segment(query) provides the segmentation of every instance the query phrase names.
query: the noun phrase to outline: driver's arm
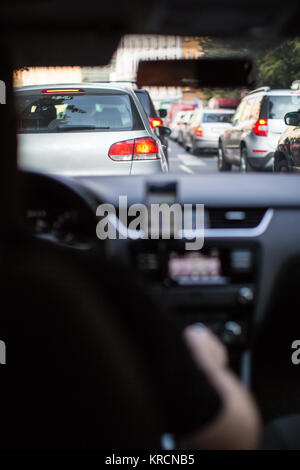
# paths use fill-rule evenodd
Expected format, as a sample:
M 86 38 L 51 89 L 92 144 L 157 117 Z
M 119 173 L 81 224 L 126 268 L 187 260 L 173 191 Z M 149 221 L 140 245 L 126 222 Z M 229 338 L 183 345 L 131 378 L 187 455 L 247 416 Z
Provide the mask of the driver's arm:
M 190 326 L 184 332 L 184 338 L 192 357 L 205 375 L 207 379 L 219 394 L 222 404 L 220 411 L 214 420 L 204 427 L 194 431 L 183 438 L 183 445 L 190 448 L 215 449 L 255 449 L 257 445 L 260 435 L 260 419 L 259 414 L 253 399 L 241 383 L 227 367 L 227 356 L 225 348 L 221 343 L 209 330 Z

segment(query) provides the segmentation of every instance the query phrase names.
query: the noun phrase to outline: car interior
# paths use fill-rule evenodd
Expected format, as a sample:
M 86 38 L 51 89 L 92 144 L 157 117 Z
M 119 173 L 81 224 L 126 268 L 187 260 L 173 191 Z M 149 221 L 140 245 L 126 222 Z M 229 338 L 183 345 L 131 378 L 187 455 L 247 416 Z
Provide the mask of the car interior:
M 203 324 L 209 327 L 227 347 L 232 368 L 256 399 L 264 423 L 280 416 L 300 413 L 299 368 L 291 360 L 293 342 L 300 338 L 300 300 L 298 294 L 300 277 L 300 190 L 298 175 L 221 173 L 185 174 L 168 173 L 122 176 L 80 175 L 72 178 L 18 169 L 17 129 L 22 119 L 25 132 L 37 122 L 57 119 L 55 107 L 49 106 L 46 113 L 37 105 L 33 114 L 28 107 L 20 117 L 13 85 L 13 70 L 30 66 L 103 66 L 108 64 L 122 37 L 127 34 L 169 34 L 269 41 L 298 37 L 300 5 L 293 1 L 221 1 L 170 0 L 147 2 L 132 0 L 117 5 L 89 0 L 83 4 L 68 1 L 5 1 L 1 5 L 0 79 L 6 84 L 6 105 L 0 105 L 2 158 L 1 185 L 1 294 L 0 339 L 6 343 L 6 365 L 0 364 L 2 415 L 0 449 L 150 449 L 155 446 L 160 414 L 137 345 L 131 343 L 128 329 L 139 327 L 130 323 L 130 311 L 140 310 L 141 329 L 151 320 L 150 309 L 156 309 L 168 316 L 179 331 L 190 324 Z M 250 56 L 189 60 L 150 60 L 139 63 L 137 86 L 192 86 L 196 88 L 255 88 L 256 72 Z M 126 195 L 129 205 L 169 201 L 180 204 L 205 204 L 205 244 L 199 252 L 188 252 L 185 246 L 186 239 L 143 239 L 136 228 L 128 238 L 120 237 L 119 195 Z M 102 203 L 111 204 L 116 210 L 117 239 L 100 241 L 96 234 L 97 208 Z M 202 261 L 215 272 L 212 281 L 185 273 L 191 264 Z M 109 106 L 98 119 L 120 128 L 121 111 Z M 120 310 L 127 317 L 125 329 L 118 321 Z M 110 420 L 102 422 L 103 411 L 109 410 Z

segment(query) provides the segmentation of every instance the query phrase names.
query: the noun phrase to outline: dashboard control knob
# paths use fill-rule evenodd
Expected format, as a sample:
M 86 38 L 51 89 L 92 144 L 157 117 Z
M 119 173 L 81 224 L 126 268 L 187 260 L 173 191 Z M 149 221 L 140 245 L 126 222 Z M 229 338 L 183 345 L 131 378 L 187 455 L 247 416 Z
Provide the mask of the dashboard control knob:
M 225 343 L 226 344 L 233 344 L 239 341 L 242 334 L 242 328 L 240 324 L 234 321 L 229 321 L 224 324 L 224 329 L 222 335 L 222 339 Z
M 239 291 L 238 295 L 238 299 L 239 303 L 243 304 L 247 304 L 252 302 L 254 298 L 254 296 L 253 289 L 249 287 L 242 287 Z
M 225 323 L 224 328 L 226 332 L 230 333 L 234 336 L 240 336 L 242 332 L 242 329 L 240 324 L 234 321 L 229 321 Z

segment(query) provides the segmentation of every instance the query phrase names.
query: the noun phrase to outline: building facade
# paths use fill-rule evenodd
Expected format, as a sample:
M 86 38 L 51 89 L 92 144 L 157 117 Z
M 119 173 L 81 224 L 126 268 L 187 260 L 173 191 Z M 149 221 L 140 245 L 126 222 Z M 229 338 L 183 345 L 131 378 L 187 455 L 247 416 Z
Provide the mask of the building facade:
M 121 41 L 115 55 L 115 71 L 110 74 L 110 79 L 114 81 L 135 82 L 138 66 L 140 60 L 178 59 L 182 58 L 182 38 L 178 36 L 148 35 L 126 35 Z M 162 101 L 169 101 L 180 100 L 182 96 L 180 88 L 174 87 L 152 87 L 148 89 L 156 106 L 159 106 Z

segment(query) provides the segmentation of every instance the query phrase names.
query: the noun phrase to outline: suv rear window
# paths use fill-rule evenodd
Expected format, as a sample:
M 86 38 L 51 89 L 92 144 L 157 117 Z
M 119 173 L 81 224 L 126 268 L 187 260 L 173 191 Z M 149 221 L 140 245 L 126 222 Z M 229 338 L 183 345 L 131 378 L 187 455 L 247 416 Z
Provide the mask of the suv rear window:
M 18 124 L 18 132 L 23 133 L 40 133 L 80 131 L 94 131 L 99 132 L 139 130 L 143 129 L 143 124 L 133 101 L 131 97 L 125 93 L 92 93 L 63 95 L 55 94 L 47 95 L 40 92 L 29 92 L 17 94 L 17 103 L 19 115 Z
M 208 123 L 212 122 L 213 123 L 230 123 L 231 121 L 232 115 L 235 113 L 223 113 L 225 114 L 217 113 L 204 113 L 203 116 L 203 122 Z
M 269 119 L 283 119 L 285 114 L 289 112 L 298 110 L 300 107 L 300 95 L 296 93 L 291 95 L 283 96 L 268 96 L 267 117 Z

